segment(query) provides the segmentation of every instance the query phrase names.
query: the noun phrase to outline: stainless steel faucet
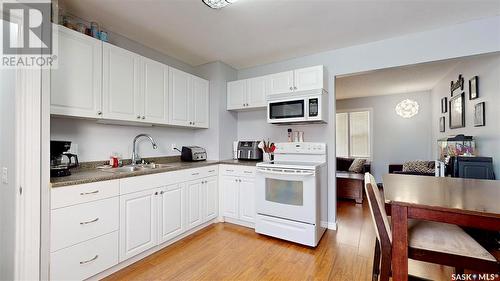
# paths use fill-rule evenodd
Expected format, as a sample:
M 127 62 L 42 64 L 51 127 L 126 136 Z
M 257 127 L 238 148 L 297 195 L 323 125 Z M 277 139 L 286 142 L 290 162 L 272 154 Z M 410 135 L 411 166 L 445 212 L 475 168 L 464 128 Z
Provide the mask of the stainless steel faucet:
M 139 134 L 134 138 L 133 142 L 132 161 L 132 165 L 136 165 L 138 160 L 139 161 L 142 159 L 136 153 L 136 143 L 138 139 L 142 137 L 146 137 L 151 141 L 153 148 L 153 149 L 157 149 L 157 145 L 153 138 L 150 135 L 146 134 Z

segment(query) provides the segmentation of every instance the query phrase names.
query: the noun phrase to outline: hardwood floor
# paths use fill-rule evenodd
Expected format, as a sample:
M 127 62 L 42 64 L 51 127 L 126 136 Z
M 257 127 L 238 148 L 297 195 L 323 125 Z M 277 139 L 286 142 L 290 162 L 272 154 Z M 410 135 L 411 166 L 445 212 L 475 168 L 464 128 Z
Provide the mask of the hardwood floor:
M 361 280 L 371 280 L 372 260 L 375 234 L 366 200 L 362 205 L 347 201 L 339 201 L 338 206 L 338 230 L 326 232 L 317 248 L 312 248 L 257 234 L 251 229 L 227 223 L 218 223 L 204 229 L 106 278 L 105 280 Z M 450 280 L 450 268 L 436 266 L 411 264 L 411 272 L 418 271 L 418 275 L 423 276 L 431 280 Z

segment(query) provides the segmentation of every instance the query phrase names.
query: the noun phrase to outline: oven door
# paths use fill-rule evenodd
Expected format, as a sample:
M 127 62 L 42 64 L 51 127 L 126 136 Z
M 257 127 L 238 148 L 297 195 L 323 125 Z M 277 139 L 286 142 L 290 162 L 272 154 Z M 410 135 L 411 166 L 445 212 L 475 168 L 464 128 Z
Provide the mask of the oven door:
M 288 219 L 290 220 L 312 224 L 316 224 L 316 188 L 315 171 L 311 170 L 294 170 L 275 168 L 267 168 L 257 167 L 256 188 L 256 209 L 258 214 Z
M 291 100 L 269 101 L 268 104 L 268 122 L 271 123 L 298 122 L 306 121 L 307 117 L 306 99 L 300 98 L 302 99 Z

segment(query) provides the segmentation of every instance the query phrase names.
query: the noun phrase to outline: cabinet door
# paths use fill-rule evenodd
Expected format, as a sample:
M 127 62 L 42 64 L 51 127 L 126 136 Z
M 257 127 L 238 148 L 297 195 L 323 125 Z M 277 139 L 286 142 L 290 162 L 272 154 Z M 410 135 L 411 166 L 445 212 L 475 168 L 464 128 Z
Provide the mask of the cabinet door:
M 181 234 L 184 230 L 184 214 L 185 210 L 184 206 L 184 193 L 183 184 L 176 184 L 165 187 L 160 193 L 159 214 L 159 244 L 163 243 Z
M 239 185 L 238 178 L 234 177 L 226 176 L 221 177 L 222 207 L 222 214 L 223 216 L 237 219 L 239 214 L 238 205 L 239 198 L 238 193 Z
M 192 79 L 192 90 L 193 100 L 191 109 L 192 111 L 192 122 L 194 127 L 203 128 L 209 128 L 209 81 L 193 76 Z
M 240 183 L 239 190 L 239 211 L 240 219 L 249 222 L 254 223 L 256 211 L 255 208 L 255 188 L 254 181 L 250 179 L 242 178 Z
M 227 85 L 227 110 L 241 109 L 245 108 L 245 104 L 247 103 L 247 80 L 239 80 L 237 81 L 228 82 Z
M 265 77 L 266 80 L 268 85 L 267 86 L 267 90 L 269 95 L 280 94 L 285 93 L 289 93 L 293 91 L 293 71 L 286 71 L 288 72 L 283 72 L 269 75 Z
M 148 249 L 157 245 L 157 228 L 158 220 L 157 216 L 158 212 L 157 206 L 158 198 L 158 189 L 153 189 L 120 196 L 120 227 L 119 231 L 120 241 L 120 262 L 136 255 Z
M 202 223 L 201 205 L 202 203 L 202 180 L 197 180 L 186 183 L 187 215 L 187 230 L 197 226 Z
M 143 71 L 142 88 L 144 100 L 144 106 L 141 118 L 143 121 L 151 123 L 168 124 L 168 66 L 146 58 L 143 58 Z
M 189 115 L 190 111 L 192 95 L 191 91 L 192 83 L 191 75 L 187 73 L 181 71 L 170 67 L 169 70 L 169 123 L 173 125 L 184 126 L 191 126 L 190 122 L 192 122 Z
M 102 77 L 101 73 L 102 63 L 102 42 L 93 38 L 72 30 L 63 27 L 59 27 L 58 69 L 51 69 L 51 114 L 91 118 L 101 118 L 101 89 Z
M 247 81 L 247 102 L 248 104 L 247 108 L 252 108 L 265 107 L 266 105 L 266 96 L 265 81 L 265 77 L 259 77 L 255 78 L 249 79 Z
M 203 218 L 205 222 L 214 219 L 218 216 L 218 186 L 217 177 L 211 177 L 204 180 L 204 192 L 203 196 L 204 202 L 203 206 L 204 214 Z
M 140 88 L 140 64 L 141 56 L 107 43 L 103 43 L 103 118 L 127 121 L 140 121 L 142 112 L 143 100 Z
M 324 85 L 324 71 L 323 66 L 317 66 L 311 67 L 306 68 L 298 69 L 294 71 L 294 91 L 304 91 L 317 89 L 321 89 L 325 88 Z

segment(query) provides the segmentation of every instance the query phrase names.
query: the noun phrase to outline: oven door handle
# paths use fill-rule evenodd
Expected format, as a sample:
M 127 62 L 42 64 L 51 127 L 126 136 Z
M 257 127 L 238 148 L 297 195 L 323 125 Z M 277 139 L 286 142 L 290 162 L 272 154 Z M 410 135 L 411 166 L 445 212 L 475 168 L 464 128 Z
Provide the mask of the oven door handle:
M 314 172 L 290 172 L 280 171 L 265 169 L 257 169 L 257 171 L 267 174 L 282 175 L 287 175 L 306 176 L 310 176 L 314 175 Z

